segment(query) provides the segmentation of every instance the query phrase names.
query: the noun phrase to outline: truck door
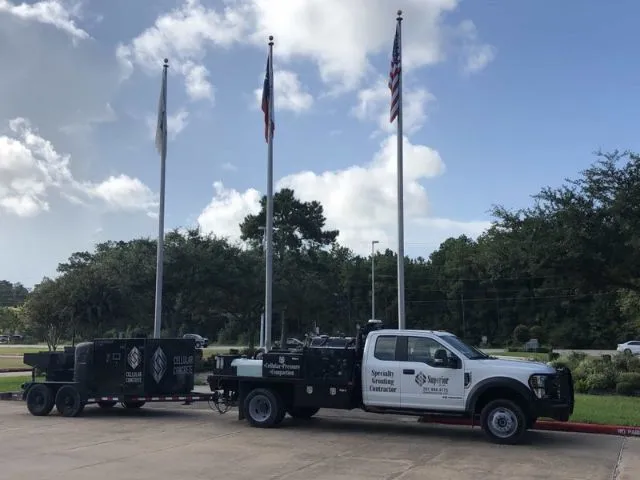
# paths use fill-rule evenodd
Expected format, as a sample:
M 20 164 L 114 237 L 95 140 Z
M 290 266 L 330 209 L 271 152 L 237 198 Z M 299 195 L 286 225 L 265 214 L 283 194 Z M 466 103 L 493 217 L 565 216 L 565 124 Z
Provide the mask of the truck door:
M 400 369 L 402 374 L 401 391 L 401 404 L 403 408 L 412 408 L 442 410 L 464 410 L 464 372 L 461 359 L 437 340 L 429 337 L 411 336 L 401 337 L 399 349 Z
M 365 405 L 378 406 L 399 407 L 401 403 L 401 386 L 400 363 L 397 359 L 397 344 L 398 337 L 394 335 L 381 335 L 375 338 L 375 343 L 372 347 L 373 353 L 366 355 L 362 373 L 363 401 Z

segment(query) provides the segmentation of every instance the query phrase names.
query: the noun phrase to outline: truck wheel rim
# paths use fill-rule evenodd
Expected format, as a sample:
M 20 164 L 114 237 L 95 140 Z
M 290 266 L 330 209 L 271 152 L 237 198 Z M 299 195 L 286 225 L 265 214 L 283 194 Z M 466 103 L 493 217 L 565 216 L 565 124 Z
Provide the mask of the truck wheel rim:
M 271 413 L 271 403 L 263 396 L 255 396 L 250 400 L 249 405 L 249 409 L 251 416 L 255 421 L 260 422 L 264 422 L 270 417 Z
M 37 407 L 38 408 L 43 408 L 45 404 L 45 395 L 40 392 L 38 392 L 33 395 L 33 405 Z
M 502 438 L 507 438 L 513 435 L 517 431 L 518 425 L 518 420 L 515 414 L 511 410 L 504 408 L 497 408 L 490 413 L 488 421 L 488 425 L 491 432 L 496 436 Z

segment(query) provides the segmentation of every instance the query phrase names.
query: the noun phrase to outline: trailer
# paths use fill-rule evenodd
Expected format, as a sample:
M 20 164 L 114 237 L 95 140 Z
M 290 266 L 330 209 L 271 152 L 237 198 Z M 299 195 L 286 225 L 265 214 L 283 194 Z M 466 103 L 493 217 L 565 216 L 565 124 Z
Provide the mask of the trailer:
M 65 417 L 79 416 L 87 405 L 96 405 L 101 408 L 111 408 L 120 403 L 125 409 L 139 409 L 147 403 L 158 402 L 181 402 L 185 404 L 201 401 L 211 402 L 218 394 L 194 392 L 196 347 L 194 339 L 173 338 L 165 339 L 128 338 L 124 339 L 97 339 L 66 348 L 61 352 L 24 353 L 24 363 L 32 367 L 32 380 L 22 385 L 23 392 L 22 396 L 30 413 L 35 416 L 46 416 L 55 408 Z M 37 381 L 36 372 L 45 373 L 45 381 Z
M 267 428 L 279 425 L 287 414 L 294 418 L 309 419 L 323 408 L 348 410 L 359 409 L 376 414 L 394 414 L 447 419 L 468 419 L 473 426 L 479 424 L 490 441 L 503 444 L 519 443 L 526 431 L 534 426 L 538 418 L 552 418 L 559 421 L 568 421 L 574 409 L 573 379 L 569 369 L 552 367 L 544 363 L 501 359 L 487 355 L 449 332 L 425 330 L 406 330 L 384 329 L 380 321 L 370 321 L 354 338 L 307 342 L 297 351 L 272 350 L 257 358 L 249 359 L 234 355 L 217 355 L 214 372 L 207 377 L 210 389 L 218 394 L 212 399 L 222 412 L 237 405 L 239 420 L 246 419 L 252 427 Z

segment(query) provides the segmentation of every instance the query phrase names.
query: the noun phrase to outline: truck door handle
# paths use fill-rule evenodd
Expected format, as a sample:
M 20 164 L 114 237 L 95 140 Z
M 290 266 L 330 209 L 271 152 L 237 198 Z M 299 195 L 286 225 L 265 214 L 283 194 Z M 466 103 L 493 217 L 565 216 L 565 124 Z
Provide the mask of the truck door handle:
M 410 375 L 415 374 L 415 370 L 413 369 L 403 369 L 403 374 L 405 374 Z

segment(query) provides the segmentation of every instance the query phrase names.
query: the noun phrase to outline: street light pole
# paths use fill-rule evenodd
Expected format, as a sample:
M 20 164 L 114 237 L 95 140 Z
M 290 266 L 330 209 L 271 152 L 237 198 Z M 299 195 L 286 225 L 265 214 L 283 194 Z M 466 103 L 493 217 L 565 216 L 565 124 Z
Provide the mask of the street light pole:
M 375 245 L 380 242 L 374 239 L 371 243 L 371 260 L 372 270 L 371 277 L 372 281 L 371 300 L 371 320 L 375 319 L 375 257 L 374 259 L 375 253 Z

